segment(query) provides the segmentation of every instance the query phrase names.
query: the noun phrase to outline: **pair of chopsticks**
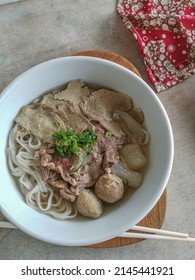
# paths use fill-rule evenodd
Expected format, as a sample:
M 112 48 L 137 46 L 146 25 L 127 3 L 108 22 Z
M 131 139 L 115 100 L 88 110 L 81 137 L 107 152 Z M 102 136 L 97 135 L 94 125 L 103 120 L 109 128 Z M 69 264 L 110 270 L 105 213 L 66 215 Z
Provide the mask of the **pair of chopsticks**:
M 158 239 L 171 240 L 186 241 L 190 241 L 195 242 L 195 238 L 189 237 L 189 235 L 185 233 L 176 232 L 174 231 L 170 231 L 153 228 L 146 227 L 140 226 L 135 226 L 130 229 L 137 232 L 125 232 L 119 235 L 118 237 L 128 238 L 132 238 L 151 239 Z M 12 223 L 4 221 L 0 221 L 0 228 L 5 228 L 16 229 L 16 228 Z
M 195 242 L 195 238 L 189 237 L 189 235 L 185 233 L 176 232 L 174 231 L 170 231 L 153 228 L 146 227 L 140 226 L 135 226 L 130 229 L 134 231 L 139 231 L 142 233 L 136 232 L 125 232 L 119 235 L 118 237 L 128 238 L 132 238 L 151 239 L 158 239 L 171 240 L 186 241 L 190 241 Z

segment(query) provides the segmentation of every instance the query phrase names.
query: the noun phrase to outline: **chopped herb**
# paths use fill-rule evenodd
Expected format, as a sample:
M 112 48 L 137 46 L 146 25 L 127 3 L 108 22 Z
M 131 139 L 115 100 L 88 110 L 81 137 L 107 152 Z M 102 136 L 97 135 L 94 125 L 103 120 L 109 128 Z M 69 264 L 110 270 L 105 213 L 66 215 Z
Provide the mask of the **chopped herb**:
M 60 128 L 61 125 L 60 122 L 56 121 L 56 127 Z
M 106 131 L 105 135 L 108 139 L 109 138 L 112 136 L 112 132 L 110 131 Z
M 57 151 L 61 157 L 65 158 L 70 157 L 73 155 L 78 155 L 82 153 L 83 151 L 87 154 L 86 155 L 92 154 L 91 150 L 93 145 L 94 145 L 97 140 L 97 136 L 94 132 L 92 128 L 89 129 L 77 135 L 74 133 L 74 129 L 70 127 L 67 131 L 63 130 L 61 130 L 52 134 L 52 137 L 56 140 L 55 142 L 55 146 Z

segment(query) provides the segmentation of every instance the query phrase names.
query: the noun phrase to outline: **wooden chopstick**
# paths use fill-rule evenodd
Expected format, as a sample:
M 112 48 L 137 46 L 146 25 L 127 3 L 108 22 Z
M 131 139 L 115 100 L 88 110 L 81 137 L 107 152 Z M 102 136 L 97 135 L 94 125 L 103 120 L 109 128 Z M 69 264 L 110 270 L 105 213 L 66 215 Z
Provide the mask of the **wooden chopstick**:
M 132 230 L 140 231 L 144 232 L 143 231 L 150 233 L 156 233 L 154 234 L 141 233 L 133 232 L 125 232 L 119 235 L 117 236 L 119 237 L 128 238 L 132 238 L 151 239 L 155 239 L 174 240 L 187 241 L 191 241 L 195 242 L 195 238 L 193 238 L 189 237 L 189 235 L 185 233 L 181 233 L 177 232 L 164 230 L 152 228 L 145 227 L 139 226 L 136 226 L 132 227 Z M 12 223 L 5 221 L 0 221 L 0 228 L 5 228 L 16 229 L 16 225 L 15 227 Z
M 182 233 L 173 231 L 169 231 L 160 229 L 146 227 L 140 226 L 135 226 L 130 229 L 132 230 L 141 231 L 141 233 L 135 232 L 128 232 L 122 233 L 119 237 L 131 238 L 156 239 L 175 240 L 191 241 L 195 241 L 195 238 L 191 238 L 187 233 Z M 151 232 L 153 234 L 150 234 Z M 148 232 L 149 234 L 147 234 Z
M 16 229 L 16 228 L 12 223 L 4 221 L 0 221 L 0 228 L 5 228 Z
M 190 236 L 186 233 L 182 233 L 173 231 L 169 231 L 160 229 L 147 227 L 139 226 L 135 226 L 131 228 L 133 230 L 145 232 L 151 233 L 155 233 L 157 234 L 169 236 L 182 237 L 186 238 Z
M 138 233 L 130 232 L 125 232 L 119 235 L 118 236 L 118 237 L 129 238 L 133 238 L 150 239 L 158 239 L 171 240 L 186 241 L 190 241 L 195 242 L 195 238 L 187 237 L 170 236 L 165 235 L 153 234 Z

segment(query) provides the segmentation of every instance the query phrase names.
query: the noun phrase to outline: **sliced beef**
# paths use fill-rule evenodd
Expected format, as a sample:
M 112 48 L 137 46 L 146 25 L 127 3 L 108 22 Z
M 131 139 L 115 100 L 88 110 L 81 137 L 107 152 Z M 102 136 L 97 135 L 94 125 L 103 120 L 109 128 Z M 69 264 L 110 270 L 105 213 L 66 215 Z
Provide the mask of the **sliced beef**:
M 73 128 L 76 134 L 78 134 L 91 127 L 92 127 L 91 123 L 89 121 L 82 113 L 79 107 L 72 102 L 73 101 L 65 100 L 58 100 L 54 98 L 54 95 L 50 94 L 48 94 L 44 96 L 42 101 L 41 102 L 41 103 L 46 105 L 54 110 L 56 110 L 62 117 L 62 118 L 66 119 L 66 126 L 69 128 Z
M 80 103 L 80 106 L 82 110 L 84 115 L 85 115 L 91 120 L 99 121 L 99 123 L 108 130 L 112 132 L 115 136 L 119 137 L 123 135 L 124 135 L 124 133 L 121 128 L 118 122 L 114 120 L 113 119 L 112 117 L 115 110 L 129 111 L 131 109 L 132 105 L 132 98 L 129 96 L 125 94 L 120 93 L 105 89 L 100 89 L 100 90 L 93 92 L 89 97 L 84 99 L 85 100 Z
M 118 161 L 119 157 L 118 149 L 120 149 L 124 143 L 125 139 L 125 137 L 115 137 L 114 135 L 110 137 L 106 137 L 106 131 L 103 129 L 102 129 L 99 125 L 95 127 L 95 131 L 98 135 L 98 142 L 97 144 L 101 151 L 103 155 L 103 159 L 102 168 L 104 169 L 110 166 L 110 164 L 116 163 Z
M 48 142 L 52 142 L 52 138 L 51 136 L 52 134 L 60 129 L 62 129 L 66 130 L 67 128 L 65 123 L 62 117 L 48 106 L 38 103 L 36 103 L 22 108 L 19 113 L 15 119 L 16 122 L 29 133 L 31 133 L 44 141 Z
M 54 98 L 58 100 L 65 100 L 72 101 L 75 105 L 79 105 L 83 98 L 88 97 L 90 93 L 88 88 L 86 84 L 81 80 L 72 80 L 74 81 L 70 81 L 66 89 L 58 93 L 54 94 Z

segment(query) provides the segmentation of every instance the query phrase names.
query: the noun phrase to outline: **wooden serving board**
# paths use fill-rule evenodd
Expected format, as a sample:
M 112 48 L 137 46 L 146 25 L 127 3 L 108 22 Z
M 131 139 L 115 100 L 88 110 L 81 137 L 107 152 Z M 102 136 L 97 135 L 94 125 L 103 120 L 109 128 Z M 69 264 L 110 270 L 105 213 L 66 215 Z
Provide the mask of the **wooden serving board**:
M 127 68 L 136 74 L 141 77 L 140 73 L 139 72 L 132 63 L 131 64 L 128 60 L 121 56 L 112 52 L 110 52 L 103 50 L 88 50 L 90 51 L 86 51 L 74 54 L 76 56 L 87 56 L 96 57 L 112 61 L 113 62 L 117 63 Z
M 166 208 L 166 192 L 165 190 L 161 197 L 157 203 L 145 218 L 138 223 L 137 225 L 147 227 L 156 228 L 158 229 L 162 227 L 164 221 Z M 89 56 L 96 57 L 109 60 L 119 64 L 127 68 L 136 74 L 141 77 L 140 73 L 139 72 L 132 63 L 131 64 L 128 60 L 121 56 L 117 54 L 110 52 L 102 50 L 88 50 L 90 51 L 86 51 L 74 54 L 74 55 L 79 56 Z M 107 241 L 96 244 L 91 245 L 86 247 L 95 248 L 106 248 L 123 246 L 137 243 L 142 241 L 145 239 L 134 238 L 130 238 L 116 237 L 112 239 Z M 128 231 L 131 232 L 131 230 Z

